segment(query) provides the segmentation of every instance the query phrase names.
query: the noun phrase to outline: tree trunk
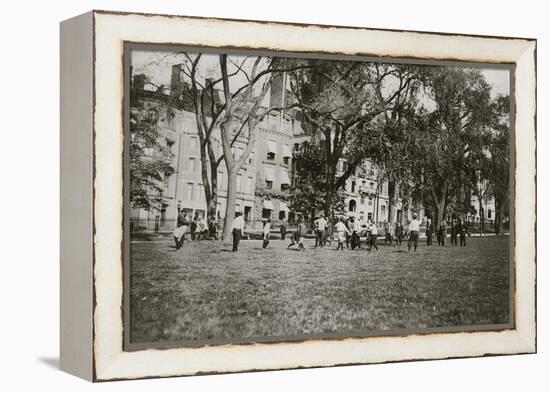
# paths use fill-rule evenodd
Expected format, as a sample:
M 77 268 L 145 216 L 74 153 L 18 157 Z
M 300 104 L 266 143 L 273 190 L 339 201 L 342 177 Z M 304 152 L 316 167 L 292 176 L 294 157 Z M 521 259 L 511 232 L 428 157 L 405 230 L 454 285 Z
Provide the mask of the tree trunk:
M 436 214 L 436 218 L 435 227 L 438 229 L 444 218 L 445 212 L 445 198 L 442 198 L 442 199 L 434 201 L 435 210 Z
M 228 168 L 227 167 L 228 175 L 228 185 L 226 203 L 226 207 L 224 223 L 223 235 L 223 239 L 226 243 L 231 240 L 232 227 L 235 216 L 236 194 L 236 189 L 237 171 L 234 167 Z
M 395 213 L 395 200 L 396 182 L 393 180 L 389 180 L 388 183 L 388 221 L 390 225 L 394 225 L 396 221 L 396 217 L 394 217 Z

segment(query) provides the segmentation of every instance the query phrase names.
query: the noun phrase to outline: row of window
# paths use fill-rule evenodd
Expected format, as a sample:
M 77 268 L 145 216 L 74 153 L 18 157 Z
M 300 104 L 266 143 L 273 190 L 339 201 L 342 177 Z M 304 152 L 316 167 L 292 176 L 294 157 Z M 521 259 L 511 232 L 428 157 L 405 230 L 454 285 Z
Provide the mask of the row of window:
M 266 159 L 271 161 L 275 160 L 278 154 L 278 148 L 276 140 L 266 140 Z M 282 149 L 282 158 L 284 163 L 288 166 L 292 153 L 289 144 L 283 144 Z M 189 136 L 188 147 L 190 149 L 199 149 L 199 140 L 198 136 L 192 136 Z M 239 146 L 235 146 L 231 148 L 235 159 L 238 160 L 241 158 L 244 152 L 244 147 Z M 253 164 L 254 160 L 254 152 L 251 152 L 247 160 L 247 164 Z M 218 156 L 221 156 L 223 153 L 223 148 L 220 143 L 218 147 Z
M 348 206 L 348 211 L 351 212 L 355 212 L 357 208 L 357 204 L 355 200 L 350 200 Z M 381 206 L 380 204 L 380 212 L 382 216 L 384 216 L 386 212 L 386 205 L 382 204 Z M 369 200 L 369 206 L 372 206 L 372 200 Z M 365 213 L 362 211 L 359 213 L 362 215 Z
M 360 190 L 364 192 L 367 191 L 376 191 L 376 186 L 375 182 L 371 181 L 367 183 L 367 181 L 363 180 L 359 189 L 357 187 L 357 183 L 355 180 L 351 181 L 350 186 L 348 189 L 351 193 L 355 193 L 355 192 Z M 387 194 L 388 190 L 388 186 L 387 182 L 383 182 L 382 185 L 380 192 L 383 194 Z

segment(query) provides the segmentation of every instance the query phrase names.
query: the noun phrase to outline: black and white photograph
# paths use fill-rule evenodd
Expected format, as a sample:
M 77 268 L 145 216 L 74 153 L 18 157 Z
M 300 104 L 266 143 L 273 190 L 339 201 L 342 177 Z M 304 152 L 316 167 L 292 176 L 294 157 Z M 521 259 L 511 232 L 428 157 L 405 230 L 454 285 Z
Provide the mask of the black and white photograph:
M 508 65 L 274 53 L 255 53 L 134 44 L 125 48 L 125 235 L 129 251 L 126 260 L 125 336 L 127 349 L 233 343 L 268 342 L 466 331 L 513 329 L 513 206 L 511 202 L 513 66 Z

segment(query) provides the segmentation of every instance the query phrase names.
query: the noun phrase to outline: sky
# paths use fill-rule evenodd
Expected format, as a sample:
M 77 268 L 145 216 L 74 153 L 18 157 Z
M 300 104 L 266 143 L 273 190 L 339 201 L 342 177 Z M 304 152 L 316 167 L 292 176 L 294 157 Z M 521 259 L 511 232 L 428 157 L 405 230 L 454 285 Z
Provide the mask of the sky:
M 176 54 L 168 52 L 152 51 L 141 51 L 133 50 L 131 60 L 134 74 L 144 73 L 150 78 L 151 82 L 158 86 L 163 85 L 169 88 L 171 76 L 171 69 L 172 65 L 182 63 L 184 56 L 180 54 Z M 510 75 L 507 69 L 489 68 L 482 68 L 482 73 L 491 87 L 491 96 L 506 95 L 510 94 Z M 219 64 L 218 55 L 214 54 L 208 54 L 202 56 L 200 71 L 202 77 L 215 76 L 219 77 Z M 230 79 L 232 84 L 240 86 L 245 82 L 244 76 L 240 74 Z M 250 68 L 254 59 L 247 60 L 248 68 Z M 243 57 L 230 56 L 237 62 Z M 229 71 L 236 69 L 230 64 L 228 64 Z

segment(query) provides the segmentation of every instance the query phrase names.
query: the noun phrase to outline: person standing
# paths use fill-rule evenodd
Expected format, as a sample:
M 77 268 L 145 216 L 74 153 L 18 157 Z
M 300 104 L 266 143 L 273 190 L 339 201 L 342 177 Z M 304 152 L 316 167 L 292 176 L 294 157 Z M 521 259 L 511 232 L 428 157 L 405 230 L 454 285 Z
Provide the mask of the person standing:
M 240 241 L 244 231 L 244 220 L 242 216 L 242 213 L 238 212 L 237 212 L 234 219 L 232 227 L 233 244 L 233 248 L 232 250 L 233 252 L 237 252 Z
M 377 225 L 373 221 L 369 221 L 368 227 L 370 232 L 370 235 L 368 243 L 368 249 L 369 253 L 371 251 L 373 247 L 378 251 L 377 242 L 378 234 L 378 230 Z
M 395 243 L 400 247 L 402 242 L 403 234 L 403 226 L 401 222 L 396 222 L 395 229 Z
M 351 234 L 353 230 L 353 224 L 350 218 L 349 217 L 346 221 L 345 219 L 345 224 L 348 231 L 347 230 L 346 241 L 346 246 L 349 250 L 350 249 L 351 237 L 352 237 Z
M 195 234 L 197 227 L 198 217 L 196 214 L 192 221 L 190 225 L 191 236 L 191 240 L 195 240 Z
M 344 246 L 343 248 L 344 241 L 347 241 L 347 238 L 350 233 L 345 223 L 345 220 L 342 216 L 338 222 L 337 222 L 335 226 L 335 230 L 337 234 L 338 245 L 336 250 L 340 249 L 344 252 Z
M 284 241 L 286 236 L 287 230 L 286 222 L 283 218 L 280 228 L 281 240 L 283 240 Z
M 176 250 L 180 249 L 183 246 L 185 235 L 189 228 L 189 222 L 187 219 L 186 214 L 182 209 L 177 218 L 176 228 L 173 233 L 173 235 L 176 245 Z
M 298 251 L 305 251 L 305 248 L 303 243 L 306 232 L 306 227 L 304 223 L 303 224 L 303 220 L 300 216 L 299 222 L 297 228 L 297 233 L 298 241 L 297 245 L 298 247 Z
M 267 248 L 267 247 L 269 243 L 270 235 L 271 224 L 271 220 L 269 217 L 264 224 L 263 233 L 263 243 L 262 248 Z
M 458 224 L 455 219 L 452 219 L 450 223 L 450 230 L 451 242 L 451 246 L 457 246 L 457 237 L 458 233 L 457 228 L 458 230 Z
M 322 213 L 319 219 L 315 221 L 316 231 L 316 246 L 319 245 L 317 246 L 323 247 L 325 242 L 325 233 L 327 222 Z
M 351 248 L 353 251 L 356 247 L 360 249 L 360 240 L 361 226 L 358 220 L 354 217 L 350 217 L 350 220 L 352 224 L 351 237 Z
M 416 252 L 418 244 L 419 233 L 420 227 L 420 219 L 419 221 L 417 217 L 418 217 L 416 213 L 413 213 L 413 220 L 409 223 L 408 230 L 409 235 L 408 244 L 408 252 L 410 252 L 411 248 L 411 246 L 414 246 L 414 252 Z
M 433 221 L 429 218 L 427 219 L 426 234 L 427 246 L 431 246 L 432 242 L 433 233 L 434 229 L 432 222 Z
M 438 242 L 440 246 L 445 246 L 445 242 L 447 231 L 447 225 L 445 219 L 442 219 L 438 229 Z
M 387 246 L 389 242 L 390 246 L 392 243 L 392 236 L 390 232 L 391 225 L 387 222 L 385 222 L 384 225 L 384 245 Z
M 332 220 L 327 220 L 326 228 L 325 232 L 325 236 L 324 241 L 326 245 L 327 241 L 330 245 L 331 247 L 334 233 L 334 229 L 332 224 Z
M 466 242 L 467 226 L 465 222 L 461 219 L 459 221 L 458 232 L 460 239 L 460 245 L 461 247 L 466 246 Z

